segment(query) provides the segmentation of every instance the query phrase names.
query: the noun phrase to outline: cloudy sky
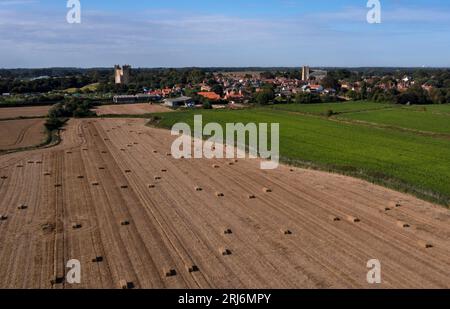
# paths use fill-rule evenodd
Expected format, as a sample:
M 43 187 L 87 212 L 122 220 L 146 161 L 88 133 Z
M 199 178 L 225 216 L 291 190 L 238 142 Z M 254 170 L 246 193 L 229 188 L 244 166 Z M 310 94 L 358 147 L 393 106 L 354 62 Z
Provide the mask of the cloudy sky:
M 367 24 L 367 0 L 135 0 L 81 0 L 81 24 L 70 24 L 66 22 L 67 0 L 0 0 L 0 67 L 52 67 L 59 66 L 82 67 L 98 67 L 129 63 L 135 67 L 235 66 L 298 66 L 305 64 L 322 66 L 450 66 L 450 0 L 380 0 L 382 7 L 382 24 Z

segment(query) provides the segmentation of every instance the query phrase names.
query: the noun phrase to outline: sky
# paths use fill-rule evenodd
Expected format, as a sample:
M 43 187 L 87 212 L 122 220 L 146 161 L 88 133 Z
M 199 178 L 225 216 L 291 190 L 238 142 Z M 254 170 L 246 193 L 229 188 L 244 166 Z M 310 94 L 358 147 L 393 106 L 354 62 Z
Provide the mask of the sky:
M 76 67 L 110 67 L 116 64 L 129 64 L 135 67 L 267 67 L 280 66 L 297 67 L 302 65 L 344 67 L 377 66 L 416 67 L 450 67 L 450 0 L 381 0 L 381 24 L 371 24 L 367 23 L 367 0 L 146 0 L 81 0 L 81 24 L 69 24 L 66 19 L 68 11 L 67 0 L 0 0 L 0 68 Z

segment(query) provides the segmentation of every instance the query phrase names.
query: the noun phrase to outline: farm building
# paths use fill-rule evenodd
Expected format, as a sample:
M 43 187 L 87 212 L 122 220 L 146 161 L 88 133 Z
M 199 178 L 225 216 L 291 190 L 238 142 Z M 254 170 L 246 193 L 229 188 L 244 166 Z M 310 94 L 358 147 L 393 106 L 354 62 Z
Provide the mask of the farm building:
M 159 100 L 161 98 L 158 96 L 147 94 L 139 94 L 137 95 L 118 95 L 113 97 L 113 102 L 122 104 L 127 103 L 145 103 Z
M 192 106 L 194 103 L 191 97 L 181 96 L 183 97 L 173 98 L 169 98 L 164 100 L 164 105 L 170 107 L 174 108 L 182 106 L 187 106 L 185 107 Z

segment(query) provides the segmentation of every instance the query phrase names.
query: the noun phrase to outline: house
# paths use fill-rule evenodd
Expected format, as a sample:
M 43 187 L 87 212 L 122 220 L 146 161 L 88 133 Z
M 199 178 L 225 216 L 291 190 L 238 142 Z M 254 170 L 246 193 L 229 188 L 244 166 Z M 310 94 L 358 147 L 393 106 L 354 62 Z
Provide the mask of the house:
M 211 86 L 205 84 L 201 84 L 201 91 L 204 92 L 202 91 L 206 92 L 210 92 L 212 88 Z
M 165 97 L 169 96 L 172 92 L 172 89 L 168 88 L 164 88 L 166 89 L 162 89 L 162 95 Z
M 434 89 L 434 86 L 429 84 L 425 84 L 421 86 L 422 88 L 423 89 L 429 92 L 433 89 Z
M 324 89 L 323 93 L 329 95 L 336 95 L 336 91 L 337 93 L 336 89 L 330 88 L 326 88 L 328 89 Z
M 203 97 L 212 101 L 217 101 L 221 99 L 220 95 L 219 95 L 214 92 L 208 91 L 210 92 L 198 92 L 198 95 Z
M 302 91 L 304 92 L 311 93 L 319 93 L 319 94 L 323 92 L 324 90 L 323 86 L 319 85 L 305 85 L 302 87 Z
M 194 102 L 191 97 L 181 96 L 182 97 L 174 98 L 169 98 L 164 100 L 164 105 L 168 107 L 176 108 L 181 106 L 190 107 L 194 105 Z
M 244 96 L 242 90 L 237 91 L 233 89 L 234 90 L 228 89 L 225 92 L 225 99 L 230 100 L 240 100 L 244 99 Z

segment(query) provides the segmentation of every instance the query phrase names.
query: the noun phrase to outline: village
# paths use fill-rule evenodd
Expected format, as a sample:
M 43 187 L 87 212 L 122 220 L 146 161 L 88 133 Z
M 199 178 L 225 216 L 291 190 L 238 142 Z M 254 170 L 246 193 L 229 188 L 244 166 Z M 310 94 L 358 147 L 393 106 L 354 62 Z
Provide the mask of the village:
M 114 95 L 113 103 L 128 103 L 161 102 L 165 105 L 172 108 L 185 107 L 189 108 L 198 107 L 213 108 L 236 107 L 251 103 L 258 103 L 262 105 L 282 103 L 323 103 L 370 99 L 381 102 L 399 100 L 392 103 L 413 104 L 421 104 L 426 103 L 420 97 L 428 97 L 434 103 L 444 103 L 450 99 L 450 95 L 440 90 L 433 79 L 415 79 L 412 74 L 404 74 L 400 73 L 381 75 L 377 72 L 373 74 L 364 74 L 347 70 L 336 70 L 312 69 L 308 66 L 303 66 L 301 70 L 288 72 L 254 71 L 226 72 L 215 72 L 198 83 L 175 84 L 171 87 L 152 88 L 144 86 L 140 92 Z M 130 66 L 115 66 L 115 85 L 126 85 L 130 83 L 132 73 Z M 408 95 L 414 89 L 414 96 Z

